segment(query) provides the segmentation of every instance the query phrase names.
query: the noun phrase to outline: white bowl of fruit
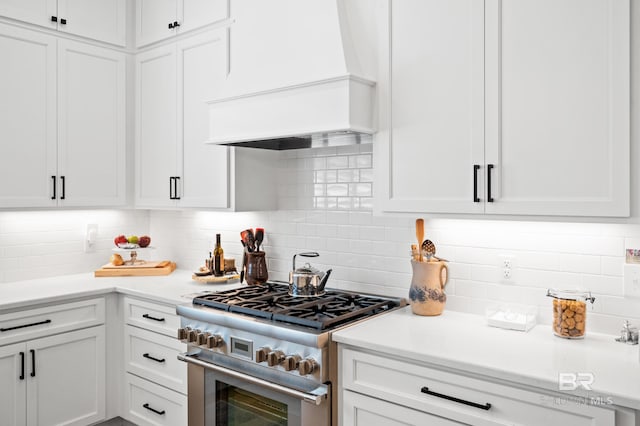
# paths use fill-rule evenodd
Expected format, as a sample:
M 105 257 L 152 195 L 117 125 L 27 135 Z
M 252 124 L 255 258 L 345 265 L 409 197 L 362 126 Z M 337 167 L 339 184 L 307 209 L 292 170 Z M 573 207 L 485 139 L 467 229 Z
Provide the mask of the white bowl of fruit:
M 139 237 L 135 235 L 132 235 L 128 237 L 124 235 L 119 235 L 113 240 L 116 246 L 121 249 L 127 250 L 131 250 L 141 248 L 147 248 L 150 244 L 151 240 L 149 236 L 145 235 Z

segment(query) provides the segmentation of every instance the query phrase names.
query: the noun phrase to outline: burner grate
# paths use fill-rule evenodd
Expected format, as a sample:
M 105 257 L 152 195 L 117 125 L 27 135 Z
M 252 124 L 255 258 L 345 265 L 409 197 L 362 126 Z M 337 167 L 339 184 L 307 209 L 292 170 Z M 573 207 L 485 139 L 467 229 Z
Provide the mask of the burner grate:
M 313 328 L 319 330 L 325 330 L 337 327 L 359 319 L 380 313 L 400 305 L 398 300 L 334 290 L 328 291 L 323 296 L 311 297 L 297 297 L 288 295 L 288 286 L 275 283 L 269 283 L 262 286 L 252 286 L 199 296 L 193 299 L 194 304 L 265 319 L 277 322 Z

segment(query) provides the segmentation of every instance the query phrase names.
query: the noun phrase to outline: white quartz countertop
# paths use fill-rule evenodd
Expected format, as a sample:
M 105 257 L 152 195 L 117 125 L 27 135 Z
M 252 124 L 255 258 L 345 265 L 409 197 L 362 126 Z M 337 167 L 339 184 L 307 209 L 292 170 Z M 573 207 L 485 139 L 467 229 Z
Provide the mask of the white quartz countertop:
M 162 303 L 173 304 L 187 303 L 193 298 L 193 294 L 206 291 L 220 291 L 240 286 L 238 282 L 227 284 L 204 284 L 191 280 L 192 272 L 178 269 L 166 276 L 116 277 L 94 277 L 93 273 L 70 275 L 42 279 L 5 283 L 0 284 L 0 311 L 21 308 L 30 305 L 63 301 L 73 298 L 105 294 L 115 292 L 146 298 Z
M 613 336 L 587 332 L 584 339 L 572 340 L 555 337 L 549 325 L 538 325 L 528 332 L 501 329 L 487 326 L 483 316 L 446 311 L 440 316 L 432 317 L 414 315 L 408 307 L 391 312 L 334 333 L 332 340 L 380 354 L 404 358 L 420 363 L 434 365 L 555 392 L 565 393 L 559 390 L 559 373 L 593 374 L 592 391 L 579 387 L 569 395 L 587 398 L 595 397 L 610 398 L 611 404 L 640 410 L 640 360 L 639 347 L 615 342 Z

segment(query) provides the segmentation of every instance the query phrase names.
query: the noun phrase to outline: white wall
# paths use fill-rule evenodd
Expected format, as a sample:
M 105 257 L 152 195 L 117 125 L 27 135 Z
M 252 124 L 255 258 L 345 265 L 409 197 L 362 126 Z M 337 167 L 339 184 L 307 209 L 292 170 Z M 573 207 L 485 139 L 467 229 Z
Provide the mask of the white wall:
M 182 269 L 197 269 L 212 248 L 216 233 L 221 232 L 226 255 L 241 259 L 240 230 L 263 226 L 266 230 L 265 247 L 271 279 L 287 280 L 293 253 L 304 250 L 317 250 L 322 256 L 313 264 L 323 269 L 334 268 L 329 284 L 333 287 L 405 297 L 410 283 L 409 249 L 415 238 L 414 225 L 416 216 L 375 216 L 372 211 L 372 146 L 361 146 L 283 152 L 279 167 L 279 212 L 224 213 L 209 211 L 62 210 L 0 213 L 0 282 L 92 271 L 108 261 L 116 234 L 150 234 L 155 248 L 153 258 L 175 260 Z M 640 326 L 640 299 L 623 298 L 624 245 L 634 246 L 640 238 L 640 225 L 629 223 L 498 220 L 479 218 L 433 218 L 424 214 L 427 237 L 436 243 L 438 255 L 450 261 L 447 309 L 482 313 L 487 305 L 496 302 L 515 302 L 540 306 L 540 322 L 550 323 L 550 300 L 545 296 L 547 287 L 590 289 L 597 298 L 588 320 L 590 330 L 617 333 L 624 318 Z M 516 256 L 514 283 L 499 284 L 498 257 L 502 253 Z M 84 253 L 83 240 L 88 222 L 99 224 L 99 238 L 96 253 Z

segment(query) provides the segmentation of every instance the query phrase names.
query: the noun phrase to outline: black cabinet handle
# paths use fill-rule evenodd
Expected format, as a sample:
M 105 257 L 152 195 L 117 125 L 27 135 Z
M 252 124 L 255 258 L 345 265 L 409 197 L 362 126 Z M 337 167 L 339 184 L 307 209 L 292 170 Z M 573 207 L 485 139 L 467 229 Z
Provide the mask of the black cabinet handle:
M 56 176 L 54 175 L 52 176 L 51 176 L 53 183 L 53 194 L 51 198 L 53 200 L 57 199 L 56 198 Z
M 174 21 L 173 25 L 175 29 L 176 28 L 180 26 L 180 24 L 178 21 Z
M 173 23 L 169 23 L 168 26 L 169 29 L 173 29 L 174 25 L 173 27 Z
M 159 411 L 151 407 L 150 407 L 148 403 L 144 403 L 146 404 L 143 404 L 143 407 L 159 415 L 163 415 L 165 414 L 165 410 Z
M 4 332 L 13 330 L 18 329 L 34 326 L 51 323 L 52 321 L 49 319 L 43 321 L 21 325 L 5 328 L 0 328 L 0 332 Z
M 66 25 L 67 24 L 67 20 L 64 18 L 63 17 L 60 21 L 60 22 L 62 25 Z
M 56 16 L 51 16 L 51 22 L 57 22 L 57 20 L 58 20 Z
M 172 200 L 175 199 L 173 193 L 173 185 L 174 177 L 170 177 L 169 180 L 170 197 L 168 197 Z
M 30 351 L 32 359 L 32 370 L 30 375 L 31 377 L 35 377 L 36 375 L 36 366 L 35 355 L 35 351 L 36 350 L 32 349 Z
M 490 202 L 494 202 L 494 199 L 492 198 L 491 191 L 492 186 L 491 181 L 492 170 L 495 166 L 492 164 L 488 164 L 487 167 L 487 201 Z
M 65 199 L 66 187 L 65 180 L 65 176 L 61 176 L 60 179 L 61 179 L 62 187 L 62 193 L 60 199 L 63 200 Z
M 431 391 L 430 391 L 428 387 L 422 387 L 420 392 L 430 395 L 434 396 L 448 400 L 466 405 L 485 410 L 489 410 L 491 407 L 490 403 L 481 404 L 461 399 L 451 396 Z
M 176 177 L 178 176 L 174 177 L 174 198 L 175 200 L 179 200 L 181 199 L 179 195 L 178 194 L 178 182 L 180 179 L 180 177 Z
M 157 362 L 159 363 L 163 363 L 166 361 L 163 357 L 163 359 L 159 359 L 152 356 L 148 353 L 144 353 L 146 354 L 143 354 L 143 357 Z
M 25 354 L 24 352 L 20 352 L 21 362 L 21 373 L 19 377 L 20 380 L 24 380 L 25 378 L 25 374 L 24 376 L 25 370 Z
M 473 165 L 473 171 L 474 169 L 473 176 L 473 202 L 480 202 L 480 198 L 478 196 L 478 181 L 477 183 L 478 177 L 478 170 L 480 169 L 480 165 Z
M 165 318 L 161 318 L 153 317 L 148 314 L 143 314 L 142 317 L 148 319 L 160 322 L 164 322 L 165 320 Z

